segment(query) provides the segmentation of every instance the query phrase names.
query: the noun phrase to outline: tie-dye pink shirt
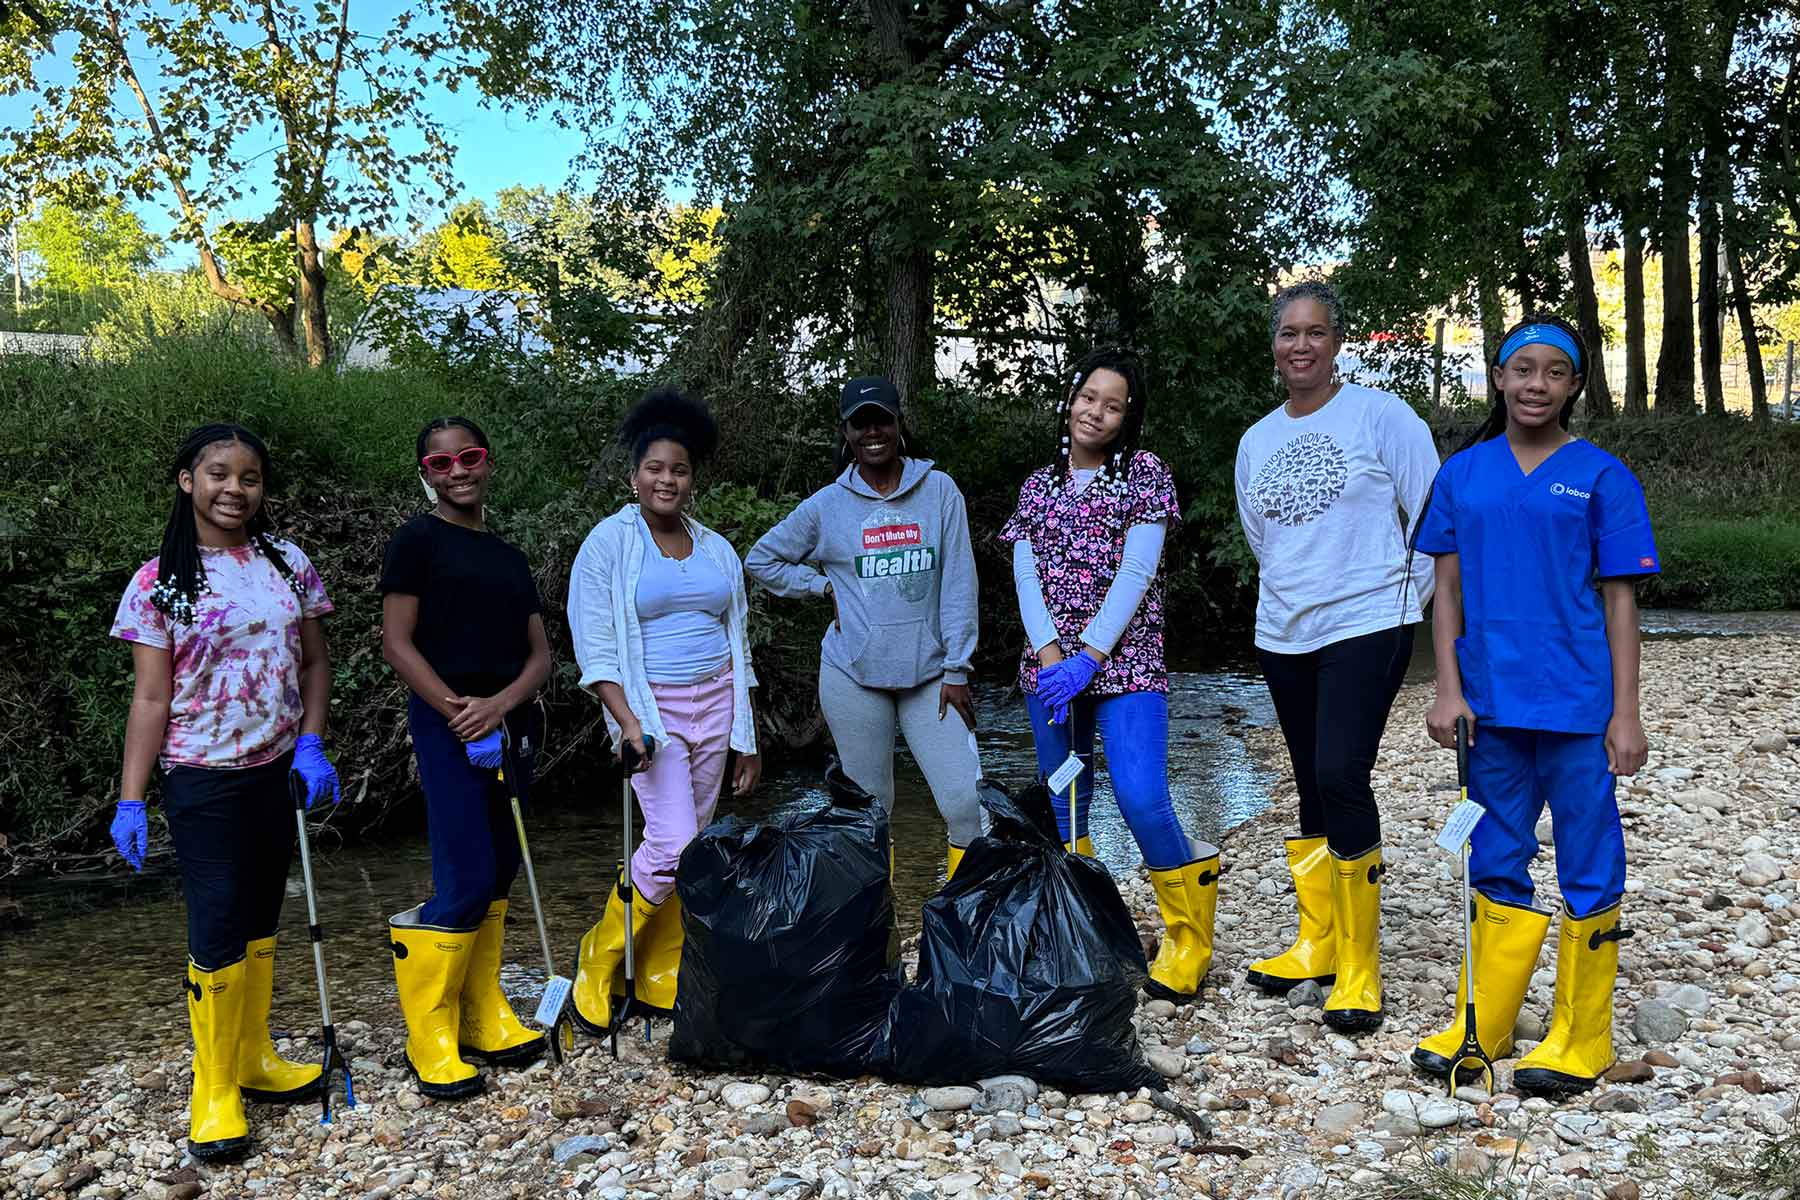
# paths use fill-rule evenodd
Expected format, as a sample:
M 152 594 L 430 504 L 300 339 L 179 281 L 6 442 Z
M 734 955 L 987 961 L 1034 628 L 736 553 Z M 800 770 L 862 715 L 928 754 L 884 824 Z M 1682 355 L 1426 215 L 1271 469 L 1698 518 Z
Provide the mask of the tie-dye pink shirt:
M 123 641 L 172 649 L 172 694 L 169 720 L 160 756 L 164 767 L 244 768 L 271 762 L 294 747 L 303 713 L 300 685 L 302 620 L 324 616 L 334 610 L 315 567 L 295 545 L 279 538 L 275 544 L 299 581 L 300 596 L 270 560 L 251 547 L 200 548 L 206 580 L 192 623 L 178 624 L 150 604 L 158 570 L 157 558 L 141 566 L 127 587 L 110 633 Z

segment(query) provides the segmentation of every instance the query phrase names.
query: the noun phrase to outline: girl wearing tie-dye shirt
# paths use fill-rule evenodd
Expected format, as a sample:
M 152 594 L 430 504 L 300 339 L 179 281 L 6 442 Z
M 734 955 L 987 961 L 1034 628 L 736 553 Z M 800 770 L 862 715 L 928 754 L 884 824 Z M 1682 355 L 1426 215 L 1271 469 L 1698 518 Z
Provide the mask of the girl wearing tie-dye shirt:
M 290 778 L 307 802 L 339 794 L 337 776 L 320 743 L 329 701 L 330 675 L 321 618 L 333 610 L 316 570 L 296 545 L 274 537 L 262 502 L 269 471 L 268 451 L 251 431 L 223 423 L 199 428 L 180 446 L 175 464 L 176 497 L 159 556 L 140 567 L 125 590 L 111 633 L 132 646 L 135 679 L 112 839 L 132 868 L 141 869 L 148 843 L 144 798 L 155 770 L 187 904 L 189 959 L 185 983 L 195 1049 L 188 1150 L 201 1161 L 230 1161 L 250 1149 L 243 1099 L 289 1103 L 315 1098 L 321 1086 L 320 1068 L 280 1058 L 267 1032 L 276 935 L 295 837 Z

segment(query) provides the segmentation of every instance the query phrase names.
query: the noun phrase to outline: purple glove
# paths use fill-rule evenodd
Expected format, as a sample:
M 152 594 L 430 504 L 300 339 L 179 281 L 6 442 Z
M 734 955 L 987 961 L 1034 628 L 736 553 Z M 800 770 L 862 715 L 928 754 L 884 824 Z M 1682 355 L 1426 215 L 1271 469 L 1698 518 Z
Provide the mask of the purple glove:
M 121 857 L 136 871 L 141 871 L 147 850 L 147 818 L 145 802 L 138 800 L 122 800 L 117 803 L 115 816 L 110 828 L 111 837 Z
M 315 803 L 329 793 L 335 805 L 341 798 L 341 791 L 336 771 L 325 754 L 319 734 L 302 734 L 296 743 L 292 771 L 302 779 L 306 789 L 306 807 L 309 811 Z
M 1066 720 L 1069 703 L 1088 686 L 1101 665 L 1094 657 L 1084 652 L 1078 652 L 1039 672 L 1036 692 L 1040 702 L 1052 710 L 1052 723 L 1060 724 Z

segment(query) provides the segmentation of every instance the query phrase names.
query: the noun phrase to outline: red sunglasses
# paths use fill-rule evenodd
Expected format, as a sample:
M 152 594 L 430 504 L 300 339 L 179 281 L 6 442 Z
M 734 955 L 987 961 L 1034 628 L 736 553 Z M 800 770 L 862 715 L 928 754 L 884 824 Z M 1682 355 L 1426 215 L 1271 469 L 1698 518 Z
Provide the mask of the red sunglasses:
M 473 446 L 464 449 L 453 455 L 449 453 L 439 453 L 427 454 L 420 459 L 421 464 L 427 471 L 438 474 L 446 474 L 451 470 L 453 465 L 460 465 L 466 470 L 474 470 L 488 461 L 489 453 L 487 447 Z

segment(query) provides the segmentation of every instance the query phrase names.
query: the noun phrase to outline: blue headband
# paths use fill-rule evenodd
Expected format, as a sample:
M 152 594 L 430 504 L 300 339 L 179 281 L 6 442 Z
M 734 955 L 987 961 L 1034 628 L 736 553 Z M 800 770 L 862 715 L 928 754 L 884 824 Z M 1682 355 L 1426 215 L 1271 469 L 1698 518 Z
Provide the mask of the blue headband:
M 1518 349 L 1529 344 L 1544 344 L 1563 351 L 1569 358 L 1577 372 L 1582 369 L 1582 358 L 1579 345 L 1569 333 L 1558 326 L 1547 324 L 1532 324 L 1520 328 L 1504 341 L 1499 353 L 1497 365 L 1503 366 Z

